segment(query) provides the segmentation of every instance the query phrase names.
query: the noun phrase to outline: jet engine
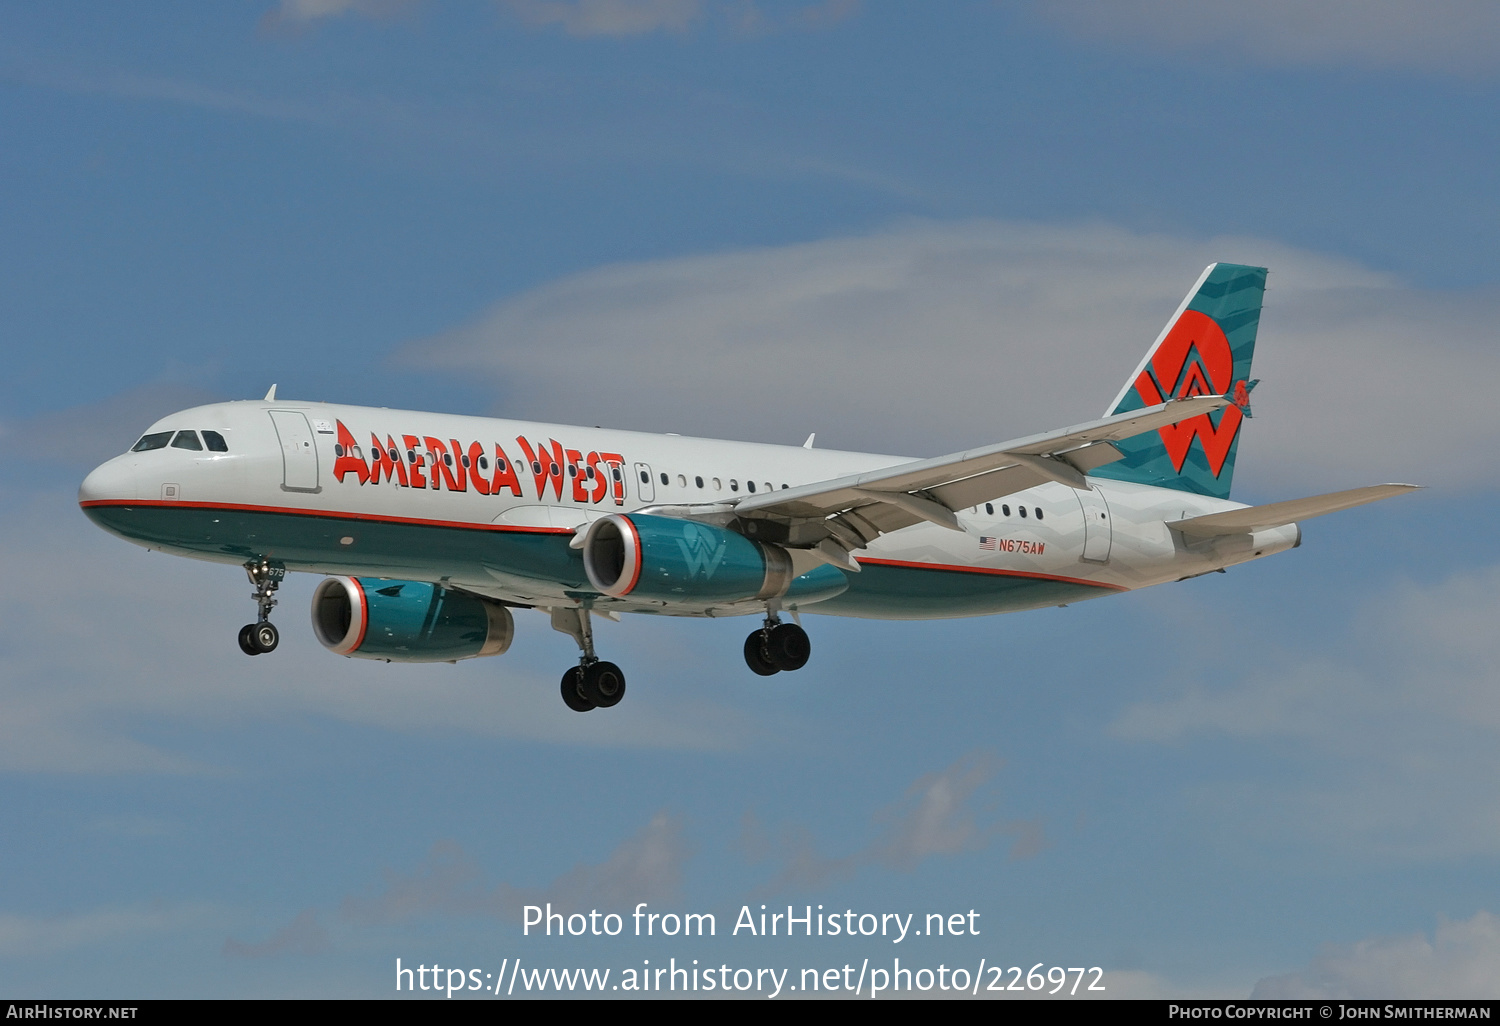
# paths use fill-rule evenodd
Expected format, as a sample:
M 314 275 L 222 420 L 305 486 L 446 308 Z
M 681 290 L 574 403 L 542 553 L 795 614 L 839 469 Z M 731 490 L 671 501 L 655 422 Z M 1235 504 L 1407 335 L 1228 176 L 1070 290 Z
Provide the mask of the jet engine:
M 582 545 L 585 570 L 592 585 L 605 595 L 658 600 L 721 603 L 778 598 L 811 602 L 833 597 L 846 589 L 849 581 L 835 567 L 823 565 L 799 576 L 794 574 L 791 555 L 781 547 L 754 541 L 731 531 L 701 522 L 644 514 L 612 514 L 591 523 Z
M 508 608 L 497 602 L 430 583 L 330 576 L 319 584 L 312 599 L 312 625 L 320 644 L 337 654 L 397 662 L 436 662 L 502 654 L 507 650 L 514 636 L 514 620 Z

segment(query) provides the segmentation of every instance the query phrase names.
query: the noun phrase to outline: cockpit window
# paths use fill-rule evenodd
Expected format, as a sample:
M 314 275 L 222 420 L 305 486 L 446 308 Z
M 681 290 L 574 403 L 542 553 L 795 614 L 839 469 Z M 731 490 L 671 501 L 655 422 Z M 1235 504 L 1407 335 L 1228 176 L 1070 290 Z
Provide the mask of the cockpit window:
M 228 452 L 228 447 L 226 441 L 219 432 L 205 430 L 202 433 L 204 443 L 209 451 L 218 452 Z
M 143 452 L 162 448 L 167 446 L 172 437 L 173 431 L 146 434 L 132 447 L 131 452 Z
M 172 447 L 196 451 L 202 451 L 202 445 L 195 431 L 179 431 L 171 443 Z

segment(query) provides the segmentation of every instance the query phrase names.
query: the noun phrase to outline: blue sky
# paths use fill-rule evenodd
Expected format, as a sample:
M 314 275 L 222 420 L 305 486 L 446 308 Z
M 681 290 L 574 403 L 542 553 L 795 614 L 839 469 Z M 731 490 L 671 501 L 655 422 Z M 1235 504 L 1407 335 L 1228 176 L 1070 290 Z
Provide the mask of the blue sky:
M 929 939 L 913 960 L 1102 966 L 1115 994 L 1475 995 L 1500 990 L 1500 803 L 1495 800 L 1500 559 L 1491 525 L 1500 455 L 1495 122 L 1500 16 L 1485 2 L 1246 3 L 1224 10 L 1170 0 L 941 4 L 716 0 L 520 0 L 491 4 L 263 0 L 214 6 L 0 5 L 0 322 L 5 490 L 0 505 L 0 786 L 9 824 L 0 845 L 0 981 L 8 992 L 59 996 L 350 995 L 389 994 L 395 959 L 493 969 L 506 957 L 619 967 L 673 957 L 802 967 L 906 953 L 872 943 L 541 941 L 520 936 L 514 908 L 534 900 L 626 911 L 635 901 L 732 918 L 742 903 L 983 914 L 982 937 Z M 1273 269 L 1235 497 L 1258 502 L 1394 479 L 1430 485 L 1418 496 L 1308 524 L 1300 550 L 1212 577 L 1066 609 L 937 624 L 810 620 L 816 655 L 796 677 L 751 679 L 738 654 L 746 623 L 603 623 L 599 642 L 630 673 L 631 697 L 609 718 L 568 714 L 555 695 L 572 643 L 530 615 L 507 656 L 434 669 L 338 660 L 300 628 L 314 580 L 282 590 L 283 646 L 272 659 L 245 660 L 232 638 L 251 610 L 239 573 L 142 552 L 92 528 L 75 509 L 77 480 L 159 415 L 199 402 L 261 395 L 274 380 L 283 396 L 661 430 L 926 455 L 1059 426 L 1099 414 L 1202 266 L 1219 258 Z

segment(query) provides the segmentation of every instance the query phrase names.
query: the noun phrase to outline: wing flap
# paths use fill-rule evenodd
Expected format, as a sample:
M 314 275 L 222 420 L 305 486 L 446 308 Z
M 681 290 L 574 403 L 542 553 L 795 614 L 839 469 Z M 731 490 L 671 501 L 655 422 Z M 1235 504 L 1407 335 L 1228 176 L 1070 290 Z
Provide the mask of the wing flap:
M 1311 497 L 1237 509 L 1168 523 L 1170 528 L 1190 537 L 1210 537 L 1245 533 L 1287 525 L 1302 520 L 1359 506 L 1416 490 L 1420 485 L 1389 483 Z

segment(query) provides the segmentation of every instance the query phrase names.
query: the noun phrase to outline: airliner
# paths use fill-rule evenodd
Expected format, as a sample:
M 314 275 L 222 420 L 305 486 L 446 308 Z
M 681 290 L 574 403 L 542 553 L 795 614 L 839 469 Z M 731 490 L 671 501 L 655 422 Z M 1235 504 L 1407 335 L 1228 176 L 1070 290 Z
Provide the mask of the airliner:
M 264 398 L 196 407 L 159 419 L 126 452 L 94 469 L 80 485 L 79 506 L 98 526 L 147 549 L 244 567 L 258 615 L 238 633 L 245 654 L 268 654 L 278 646 L 274 595 L 288 570 L 325 575 L 312 595 L 311 624 L 319 643 L 339 655 L 402 662 L 437 662 L 503 654 L 514 638 L 514 609 L 539 609 L 582 653 L 561 679 L 561 699 L 575 712 L 612 707 L 625 695 L 625 673 L 596 654 L 592 619 L 632 613 L 695 617 L 758 616 L 742 650 L 748 669 L 761 676 L 800 669 L 812 654 L 801 613 L 889 619 L 975 616 L 1063 605 L 1213 572 L 1300 545 L 1299 521 L 1408 492 L 1416 485 L 1385 484 L 1254 507 L 1228 500 L 1240 431 L 1250 412 L 1251 369 L 1267 269 L 1219 262 L 1206 269 L 1099 420 L 926 459 L 819 449 L 812 435 L 799 447 L 277 399 L 274 384 Z

